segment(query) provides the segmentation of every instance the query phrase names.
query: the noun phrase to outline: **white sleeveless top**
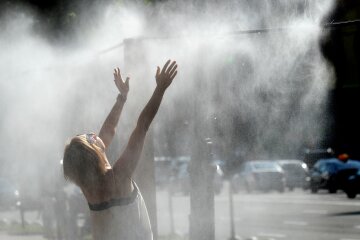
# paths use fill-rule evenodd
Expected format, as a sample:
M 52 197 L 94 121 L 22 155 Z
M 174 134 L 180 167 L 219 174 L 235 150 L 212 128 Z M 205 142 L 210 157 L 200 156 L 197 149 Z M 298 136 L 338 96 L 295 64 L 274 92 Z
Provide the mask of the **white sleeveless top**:
M 89 204 L 92 226 L 93 240 L 152 240 L 153 238 L 149 217 L 145 203 L 141 194 L 135 183 L 134 184 L 134 190 L 129 197 L 117 199 L 113 199 L 109 201 L 98 204 Z

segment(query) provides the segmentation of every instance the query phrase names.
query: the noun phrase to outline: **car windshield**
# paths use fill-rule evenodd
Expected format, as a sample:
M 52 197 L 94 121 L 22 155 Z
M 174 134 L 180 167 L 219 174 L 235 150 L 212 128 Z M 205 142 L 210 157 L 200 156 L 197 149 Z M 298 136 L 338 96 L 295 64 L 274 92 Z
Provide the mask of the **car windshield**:
M 261 161 L 257 162 L 252 162 L 252 166 L 254 170 L 279 170 L 279 167 L 277 163 L 269 161 Z
M 360 161 L 349 160 L 347 163 L 348 167 L 351 168 L 355 168 L 360 169 Z
M 334 172 L 342 168 L 343 168 L 343 166 L 339 164 L 329 163 L 327 163 L 326 166 L 327 170 L 332 171 L 330 172 Z
M 304 169 L 301 164 L 297 163 L 287 163 L 285 164 L 281 164 L 281 167 L 286 171 L 295 172 L 304 171 Z

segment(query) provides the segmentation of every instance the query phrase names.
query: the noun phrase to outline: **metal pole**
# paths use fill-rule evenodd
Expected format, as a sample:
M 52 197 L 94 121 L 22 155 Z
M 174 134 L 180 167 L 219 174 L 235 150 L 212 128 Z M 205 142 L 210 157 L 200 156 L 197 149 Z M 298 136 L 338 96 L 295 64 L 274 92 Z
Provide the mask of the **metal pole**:
M 169 209 L 170 225 L 170 232 L 171 236 L 175 235 L 174 222 L 173 210 L 172 199 L 172 190 L 170 189 L 168 189 L 168 201 Z
M 212 143 L 208 139 L 200 141 L 196 141 L 197 147 L 191 160 L 190 171 L 191 186 L 190 193 L 190 203 L 191 207 L 189 237 L 190 240 L 214 240 L 215 238 L 214 202 L 214 189 L 213 184 L 214 168 L 211 164 L 211 151 Z
M 234 215 L 233 198 L 233 194 L 231 182 L 231 179 L 229 179 L 229 191 L 228 189 L 229 195 L 229 200 L 230 218 L 230 227 L 231 235 L 229 239 L 230 240 L 237 240 L 241 239 L 237 237 L 235 232 Z
M 25 228 L 25 217 L 24 214 L 25 216 L 24 210 L 22 206 L 22 204 L 21 204 L 19 209 L 20 211 L 21 224 L 23 231 Z
M 235 35 L 245 35 L 265 33 L 276 32 L 282 32 L 291 29 L 290 27 L 284 27 L 282 28 L 271 28 L 247 30 L 241 30 L 223 33 L 221 34 L 213 34 L 210 36 L 215 37 L 219 37 Z M 346 26 L 351 26 L 356 25 L 360 26 L 360 19 L 355 19 L 355 20 L 336 22 L 326 23 L 321 26 L 324 29 L 334 29 Z M 144 36 L 136 38 L 136 40 L 144 41 L 153 40 L 160 40 L 175 39 L 188 38 L 189 36 L 187 35 L 185 36 L 162 36 L 150 37 Z M 118 48 L 120 48 L 124 46 L 124 41 L 117 44 L 107 48 L 97 53 L 99 55 L 105 54 L 114 50 Z M 204 37 L 208 38 L 209 36 L 208 35 L 204 36 Z M 125 41 L 127 40 L 126 38 Z

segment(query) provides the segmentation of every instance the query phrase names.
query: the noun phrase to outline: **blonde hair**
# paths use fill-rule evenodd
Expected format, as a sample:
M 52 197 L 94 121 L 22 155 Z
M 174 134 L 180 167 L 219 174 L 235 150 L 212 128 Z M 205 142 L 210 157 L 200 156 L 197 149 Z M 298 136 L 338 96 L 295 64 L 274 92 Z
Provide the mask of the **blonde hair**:
M 70 143 L 65 146 L 63 161 L 63 165 L 64 177 L 69 180 L 81 187 L 85 187 L 93 184 L 98 185 L 101 178 L 105 173 L 106 169 L 105 170 L 104 157 L 100 152 L 100 148 L 96 146 L 89 143 L 86 139 L 85 135 L 80 135 L 71 139 Z

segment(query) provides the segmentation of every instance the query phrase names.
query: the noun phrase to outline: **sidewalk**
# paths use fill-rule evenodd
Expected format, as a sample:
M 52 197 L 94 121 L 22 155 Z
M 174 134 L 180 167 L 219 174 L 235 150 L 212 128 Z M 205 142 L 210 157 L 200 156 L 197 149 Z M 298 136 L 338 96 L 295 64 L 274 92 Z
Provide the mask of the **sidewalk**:
M 0 231 L 0 239 L 3 240 L 47 240 L 44 238 L 40 235 L 8 235 L 6 232 Z

